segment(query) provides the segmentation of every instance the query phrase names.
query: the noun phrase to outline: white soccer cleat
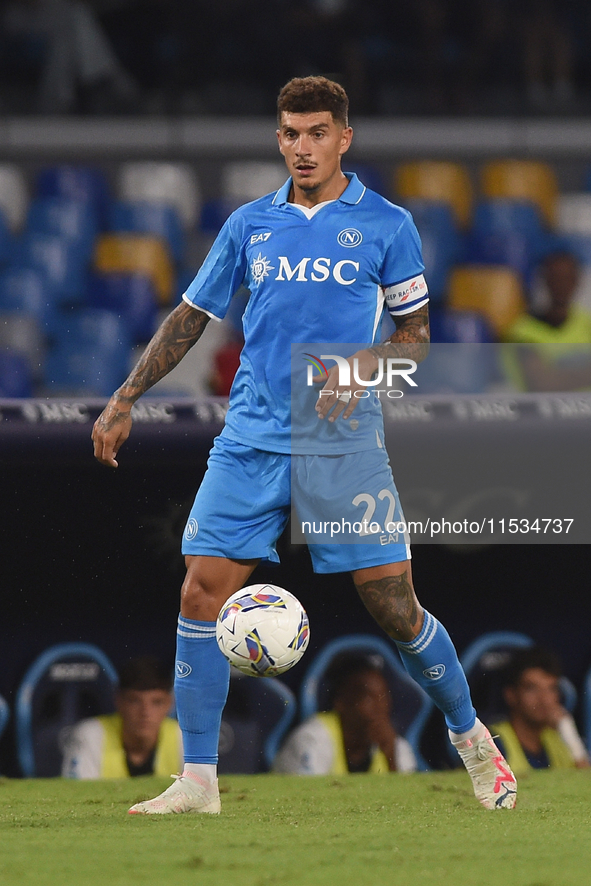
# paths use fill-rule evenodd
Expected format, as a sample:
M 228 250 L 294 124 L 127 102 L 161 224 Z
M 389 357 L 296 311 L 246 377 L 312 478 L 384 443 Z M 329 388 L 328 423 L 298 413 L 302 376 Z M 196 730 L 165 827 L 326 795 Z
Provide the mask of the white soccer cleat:
M 488 729 L 482 725 L 482 731 L 473 738 L 458 742 L 453 733 L 449 732 L 452 743 L 458 752 L 472 780 L 475 796 L 486 809 L 514 808 L 516 803 L 517 787 L 516 779 L 507 762 L 495 744 Z
M 129 809 L 129 814 L 140 814 L 151 815 L 189 813 L 201 813 L 220 814 L 221 806 L 217 780 L 213 783 L 208 782 L 191 772 L 185 771 L 180 775 L 172 775 L 175 780 L 171 786 L 154 799 L 138 803 Z

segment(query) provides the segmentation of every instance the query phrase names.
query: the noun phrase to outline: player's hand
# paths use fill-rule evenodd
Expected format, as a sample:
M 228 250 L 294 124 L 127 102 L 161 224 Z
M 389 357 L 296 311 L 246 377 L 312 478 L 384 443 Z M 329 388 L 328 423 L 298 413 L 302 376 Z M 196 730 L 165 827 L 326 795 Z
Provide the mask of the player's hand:
M 388 761 L 389 767 L 391 771 L 395 771 L 396 767 L 395 756 L 395 751 L 396 733 L 388 716 L 386 716 L 374 719 L 368 724 L 367 731 L 367 737 L 372 744 L 378 746 Z
M 116 398 L 112 398 L 94 424 L 91 438 L 94 445 L 94 455 L 101 464 L 112 467 L 117 468 L 118 464 L 116 457 L 121 446 L 129 436 L 132 427 L 131 408 L 128 404 L 121 404 Z
M 329 370 L 328 377 L 322 376 L 313 377 L 314 382 L 326 381 L 320 393 L 315 407 L 319 418 L 323 419 L 327 417 L 329 422 L 334 422 L 341 414 L 345 420 L 350 417 L 363 395 L 359 393 L 367 390 L 367 385 L 356 382 L 353 370 L 353 362 L 356 358 L 358 362 L 357 376 L 362 380 L 371 380 L 378 367 L 377 358 L 367 350 L 361 350 L 347 359 L 350 366 L 350 375 L 351 383 L 348 387 L 338 386 L 339 372 L 336 365 Z

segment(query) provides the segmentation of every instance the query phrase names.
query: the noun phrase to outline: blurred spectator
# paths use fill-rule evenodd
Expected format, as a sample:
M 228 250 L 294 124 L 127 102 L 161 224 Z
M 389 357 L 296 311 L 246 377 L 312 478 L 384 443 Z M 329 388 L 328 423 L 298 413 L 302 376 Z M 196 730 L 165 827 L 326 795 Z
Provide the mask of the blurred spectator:
M 342 774 L 349 772 L 364 772 L 385 773 L 391 771 L 409 772 L 416 770 L 416 760 L 410 744 L 403 738 L 397 735 L 391 722 L 392 700 L 387 682 L 380 668 L 366 658 L 352 657 L 341 663 L 332 676 L 332 710 L 317 714 L 292 732 L 274 762 L 274 771 L 303 775 Z
M 116 57 L 90 5 L 82 0 L 12 0 L 4 8 L 2 23 L 5 34 L 23 43 L 40 41 L 42 45 L 42 65 L 38 90 L 38 111 L 47 114 L 59 114 L 81 109 L 78 100 L 82 101 L 82 109 L 94 111 L 130 110 L 136 91 L 133 82 Z
M 182 740 L 177 721 L 167 717 L 173 703 L 171 671 L 155 658 L 141 657 L 129 661 L 121 670 L 116 700 L 117 713 L 83 720 L 72 729 L 66 741 L 62 771 L 64 777 L 80 779 L 117 778 L 152 774 L 169 776 L 171 772 L 182 771 L 183 765 Z
M 586 768 L 590 765 L 588 757 L 572 717 L 561 704 L 559 679 L 561 675 L 560 663 L 554 654 L 539 647 L 531 647 L 515 652 L 506 669 L 504 697 L 509 713 L 508 720 L 490 726 L 497 744 L 518 778 L 533 769 L 548 768 Z
M 520 388 L 533 391 L 563 391 L 582 389 L 591 386 L 591 315 L 572 302 L 579 282 L 580 270 L 578 260 L 571 252 L 559 251 L 547 255 L 542 264 L 541 271 L 548 295 L 548 306 L 538 314 L 525 314 L 517 319 L 507 332 L 505 338 L 507 342 L 527 344 L 531 346 L 517 348 L 506 354 L 506 366 L 513 381 Z

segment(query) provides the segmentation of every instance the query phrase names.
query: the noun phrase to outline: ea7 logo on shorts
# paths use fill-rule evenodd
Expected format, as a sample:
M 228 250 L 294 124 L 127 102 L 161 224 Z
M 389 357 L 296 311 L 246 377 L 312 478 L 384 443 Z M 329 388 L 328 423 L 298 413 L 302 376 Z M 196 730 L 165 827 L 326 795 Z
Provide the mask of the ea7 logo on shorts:
M 250 243 L 253 244 L 265 242 L 270 238 L 272 232 L 263 232 L 265 233 L 253 234 L 250 239 Z
M 353 228 L 343 229 L 338 235 L 337 238 L 339 245 L 349 248 L 357 246 L 362 242 L 363 238 L 361 232 Z
M 423 675 L 427 678 L 434 681 L 440 679 L 445 673 L 446 669 L 444 664 L 439 664 L 423 670 Z
M 188 664 L 182 661 L 177 660 L 175 664 L 175 671 L 176 677 L 180 679 L 186 677 L 190 675 L 192 671 L 192 667 Z
M 197 535 L 198 531 L 198 522 L 194 518 L 190 518 L 187 522 L 184 535 L 187 540 L 192 540 Z

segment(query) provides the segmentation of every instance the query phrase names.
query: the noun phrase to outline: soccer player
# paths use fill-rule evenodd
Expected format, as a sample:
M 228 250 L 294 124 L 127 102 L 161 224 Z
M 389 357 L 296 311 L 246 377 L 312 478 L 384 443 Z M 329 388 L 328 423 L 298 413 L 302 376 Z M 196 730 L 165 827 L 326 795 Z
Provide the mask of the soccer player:
M 332 366 L 320 394 L 311 387 L 318 434 L 307 447 L 305 436 L 292 451 L 289 358 L 291 343 L 312 342 L 363 343 L 347 360 L 359 379 L 370 380 L 383 359 L 425 355 L 429 343 L 427 299 L 418 234 L 409 213 L 365 188 L 356 176 L 342 172 L 341 160 L 351 144 L 347 96 L 341 86 L 322 77 L 294 78 L 279 92 L 277 141 L 291 177 L 279 191 L 241 207 L 229 217 L 181 304 L 165 320 L 131 374 L 112 397 L 93 428 L 95 455 L 101 463 L 117 468 L 116 455 L 131 430 L 132 403 L 176 365 L 199 338 L 210 319 L 222 320 L 234 293 L 243 283 L 252 293 L 244 316 L 244 350 L 232 391 L 225 427 L 214 443 L 207 470 L 185 528 L 182 548 L 187 566 L 178 625 L 175 694 L 185 753 L 183 775 L 157 798 L 132 806 L 131 813 L 220 812 L 216 772 L 218 732 L 229 681 L 229 666 L 217 648 L 214 622 L 226 598 L 245 585 L 260 559 L 278 561 L 275 544 L 289 517 L 293 478 L 303 510 L 322 508 L 324 500 L 334 498 L 346 521 L 357 521 L 360 500 L 401 511 L 375 410 L 356 395 L 367 391 L 366 384 L 338 385 L 337 366 Z M 310 551 L 316 572 L 350 571 L 358 592 L 367 609 L 396 644 L 408 672 L 444 712 L 451 738 L 471 776 L 476 797 L 487 808 L 514 807 L 516 780 L 472 707 L 468 685 L 449 635 L 437 619 L 421 607 L 413 589 L 409 545 L 395 535 L 386 536 L 386 544 L 370 534 L 365 544 L 311 544 Z M 376 343 L 384 302 L 396 322 L 396 331 L 386 343 Z

